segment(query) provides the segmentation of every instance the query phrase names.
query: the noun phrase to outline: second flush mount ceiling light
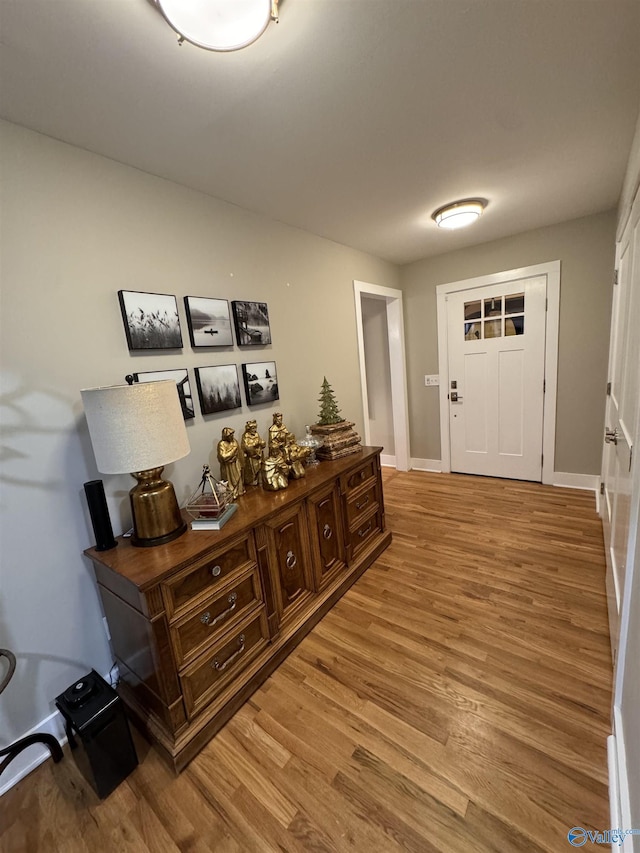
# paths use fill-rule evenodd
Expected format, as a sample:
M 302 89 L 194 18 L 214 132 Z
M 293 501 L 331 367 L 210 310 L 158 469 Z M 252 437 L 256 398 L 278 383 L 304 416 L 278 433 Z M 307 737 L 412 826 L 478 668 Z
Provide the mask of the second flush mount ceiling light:
M 180 43 L 185 40 L 203 49 L 226 52 L 240 49 L 253 43 L 262 35 L 271 20 L 278 21 L 278 0 L 155 0 L 156 6 L 167 22 L 178 35 Z

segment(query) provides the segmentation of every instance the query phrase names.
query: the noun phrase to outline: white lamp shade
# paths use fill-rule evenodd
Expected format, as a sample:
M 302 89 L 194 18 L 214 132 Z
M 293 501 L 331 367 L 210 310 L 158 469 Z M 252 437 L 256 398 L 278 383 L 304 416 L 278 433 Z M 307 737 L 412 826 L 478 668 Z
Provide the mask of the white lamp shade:
M 184 457 L 191 451 L 175 382 L 167 380 L 155 382 L 84 389 L 81 393 L 98 470 L 106 474 L 130 473 L 160 467 Z
M 264 32 L 271 18 L 271 0 L 156 0 L 159 9 L 169 24 L 177 33 L 188 41 L 202 48 L 218 51 L 230 51 L 242 48 L 252 43 Z

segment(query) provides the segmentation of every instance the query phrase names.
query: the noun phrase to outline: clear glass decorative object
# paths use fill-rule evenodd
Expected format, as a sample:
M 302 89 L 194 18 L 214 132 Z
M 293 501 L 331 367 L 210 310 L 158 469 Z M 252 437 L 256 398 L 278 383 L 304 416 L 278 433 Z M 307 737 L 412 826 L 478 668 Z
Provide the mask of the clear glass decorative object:
M 195 519 L 216 519 L 222 514 L 231 501 L 231 494 L 227 482 L 222 480 L 217 480 L 212 476 L 208 465 L 204 465 L 201 479 L 197 488 L 188 501 L 185 507 L 188 513 Z
M 317 436 L 311 433 L 311 426 L 305 426 L 306 433 L 305 437 L 296 442 L 299 446 L 310 449 L 311 452 L 305 461 L 305 464 L 309 466 L 320 463 L 316 456 L 316 450 L 323 445 L 323 440 Z

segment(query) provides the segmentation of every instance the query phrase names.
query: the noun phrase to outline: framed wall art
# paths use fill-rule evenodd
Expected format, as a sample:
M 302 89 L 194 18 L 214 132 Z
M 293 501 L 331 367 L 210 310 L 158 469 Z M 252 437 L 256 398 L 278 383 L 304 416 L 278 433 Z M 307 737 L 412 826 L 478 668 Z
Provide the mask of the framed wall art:
M 183 344 L 176 297 L 171 295 L 120 290 L 118 294 L 129 350 L 166 349 L 181 348 Z
M 259 302 L 233 301 L 232 305 L 236 340 L 239 346 L 261 345 L 272 344 L 267 304 Z
M 183 414 L 185 421 L 195 417 L 195 411 L 193 397 L 190 385 L 187 369 L 171 369 L 162 371 L 149 371 L 134 373 L 133 377 L 136 382 L 151 382 L 171 379 L 176 382 L 177 390 Z
M 224 365 L 195 368 L 196 379 L 202 414 L 206 415 L 241 407 L 241 399 L 237 368 L 236 364 Z
M 274 401 L 279 399 L 276 363 L 272 362 L 247 363 L 242 365 L 243 378 L 248 406 Z
M 229 303 L 227 300 L 214 298 L 185 296 L 184 301 L 191 344 L 193 348 L 206 347 L 233 346 L 233 340 L 231 326 Z

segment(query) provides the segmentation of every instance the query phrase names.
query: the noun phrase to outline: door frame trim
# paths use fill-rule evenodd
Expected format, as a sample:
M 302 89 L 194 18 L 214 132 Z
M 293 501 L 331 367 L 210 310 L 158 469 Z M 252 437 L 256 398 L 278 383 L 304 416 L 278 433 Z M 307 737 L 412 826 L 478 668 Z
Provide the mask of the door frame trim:
M 403 312 L 403 294 L 400 290 L 353 280 L 354 291 L 357 335 L 363 415 L 364 437 L 366 445 L 370 444 L 369 408 L 368 401 L 361 296 L 383 300 L 386 304 L 391 381 L 392 411 L 394 436 L 395 466 L 400 471 L 410 471 L 408 412 L 408 404 Z
M 440 425 L 442 472 L 451 472 L 450 423 L 450 412 L 448 402 L 449 375 L 448 370 L 448 341 L 446 299 L 449 294 L 475 288 L 492 286 L 519 279 L 545 275 L 547 279 L 547 308 L 545 322 L 545 359 L 544 372 L 546 384 L 543 407 L 543 450 L 542 483 L 552 485 L 554 481 L 557 387 L 559 314 L 561 261 L 556 261 L 528 266 L 444 284 L 436 286 L 438 342 Z

